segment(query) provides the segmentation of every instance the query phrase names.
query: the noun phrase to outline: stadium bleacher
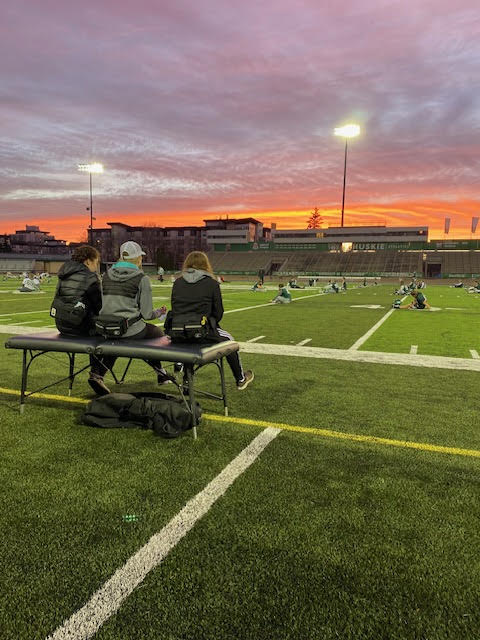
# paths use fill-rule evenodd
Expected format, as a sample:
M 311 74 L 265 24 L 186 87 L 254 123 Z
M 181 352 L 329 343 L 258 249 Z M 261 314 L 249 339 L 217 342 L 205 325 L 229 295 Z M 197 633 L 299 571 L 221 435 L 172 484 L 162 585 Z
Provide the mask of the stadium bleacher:
M 264 270 L 266 275 L 283 275 L 298 274 L 311 275 L 400 276 L 427 273 L 427 265 L 438 265 L 438 273 L 448 277 L 457 275 L 469 277 L 480 273 L 480 251 L 436 251 L 432 252 L 381 250 L 382 251 L 328 252 L 307 251 L 287 252 L 272 251 L 268 252 L 253 251 L 237 252 L 211 252 L 209 256 L 215 272 L 232 273 L 251 275 L 257 274 L 260 269 Z

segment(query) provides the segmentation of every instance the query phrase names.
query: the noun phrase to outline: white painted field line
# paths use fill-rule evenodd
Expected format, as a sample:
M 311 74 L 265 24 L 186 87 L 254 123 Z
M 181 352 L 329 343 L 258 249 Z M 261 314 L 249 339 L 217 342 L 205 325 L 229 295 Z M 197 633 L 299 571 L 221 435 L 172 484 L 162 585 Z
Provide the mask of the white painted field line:
M 250 343 L 255 342 L 266 337 L 267 336 L 261 335 L 246 341 Z
M 445 357 L 447 356 L 414 355 L 403 353 L 393 353 L 366 351 L 360 351 L 348 349 L 336 349 L 304 346 L 300 347 L 294 345 L 239 342 L 241 352 L 266 355 L 278 355 L 284 357 L 299 357 L 316 358 L 393 365 L 403 365 L 421 367 L 459 370 L 480 371 L 480 359 Z
M 480 359 L 479 352 L 478 354 L 477 350 L 471 349 L 470 352 L 473 359 Z
M 311 338 L 306 338 L 308 339 L 305 339 L 296 344 L 296 346 L 301 346 L 306 344 L 312 340 Z
M 15 323 L 16 325 L 17 326 L 22 325 L 26 325 L 34 323 L 39 323 L 44 321 L 42 320 L 29 320 L 27 321 L 19 322 Z
M 44 327 L 36 327 L 30 326 L 30 322 L 27 326 L 20 326 L 17 324 L 0 324 L 0 333 L 15 334 L 41 333 L 47 332 L 51 333 L 56 330 L 54 326 L 50 327 L 42 326 Z
M 349 349 L 353 351 L 358 350 L 360 346 L 362 346 L 371 336 L 390 316 L 390 315 L 396 310 L 392 308 L 372 327 L 352 345 Z M 405 296 L 401 300 L 403 303 L 407 296 Z
M 176 545 L 209 510 L 243 472 L 251 465 L 267 446 L 282 430 L 270 427 L 263 431 L 199 493 L 187 503 L 183 509 L 159 532 L 151 537 L 149 541 L 132 556 L 113 575 L 92 597 L 83 607 L 76 612 L 49 636 L 47 640 L 86 640 L 92 637 L 105 622 L 118 610 L 122 603 L 145 578 L 151 570 L 158 566 Z
M 417 354 L 418 346 L 419 345 L 411 345 L 410 350 L 410 354 L 416 355 Z
M 257 308 L 271 306 L 275 305 L 271 302 L 267 303 L 256 305 L 254 305 L 242 308 L 234 309 L 225 311 L 224 314 L 233 313 Z M 301 296 L 297 298 L 292 298 L 292 302 L 297 302 L 308 298 L 317 297 L 325 295 L 323 292 L 317 294 Z
M 49 313 L 50 309 L 46 309 L 46 310 L 37 311 L 33 311 L 15 312 L 13 315 L 12 313 L 0 314 L 0 317 L 8 317 L 20 315 L 32 314 L 45 313 Z

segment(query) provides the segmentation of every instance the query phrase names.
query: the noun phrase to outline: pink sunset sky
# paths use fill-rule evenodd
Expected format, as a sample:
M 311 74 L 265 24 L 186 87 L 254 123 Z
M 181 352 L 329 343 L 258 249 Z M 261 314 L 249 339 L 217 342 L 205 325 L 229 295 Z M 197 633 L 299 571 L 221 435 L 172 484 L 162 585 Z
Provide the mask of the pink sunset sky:
M 344 142 L 333 134 L 333 128 L 352 121 L 361 125 L 362 135 L 349 143 L 345 224 L 429 225 L 431 237 L 443 237 L 444 217 L 451 217 L 450 237 L 470 237 L 471 217 L 480 215 L 480 71 L 480 13 L 477 0 L 339 0 L 335 2 L 292 0 L 226 2 L 222 0 L 151 0 L 123 1 L 7 0 L 2 4 L 0 25 L 1 47 L 0 230 L 4 234 L 34 223 L 66 240 L 80 240 L 88 224 L 88 174 L 77 172 L 77 163 L 103 162 L 106 172 L 93 176 L 95 227 L 106 226 L 106 221 L 164 225 L 202 224 L 203 219 L 221 216 L 252 216 L 283 228 L 304 228 L 310 211 L 318 206 L 327 226 L 339 225 L 343 178 Z

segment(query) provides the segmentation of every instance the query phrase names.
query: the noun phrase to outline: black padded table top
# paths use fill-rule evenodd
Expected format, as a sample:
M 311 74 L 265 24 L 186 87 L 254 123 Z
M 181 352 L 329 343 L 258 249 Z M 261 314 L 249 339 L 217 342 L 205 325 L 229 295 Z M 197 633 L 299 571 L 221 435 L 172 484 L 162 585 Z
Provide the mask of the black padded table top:
M 73 337 L 61 335 L 56 331 L 49 331 L 44 333 L 18 335 L 8 338 L 5 343 L 5 348 L 22 349 L 28 349 L 42 351 L 49 351 L 73 353 L 86 353 L 90 354 L 94 353 L 97 346 L 105 340 L 101 337 Z
M 147 340 L 130 340 L 126 339 L 109 341 L 105 341 L 98 345 L 95 351 L 98 356 L 105 355 L 142 359 L 161 360 L 172 362 L 182 362 L 188 364 L 206 364 L 239 350 L 239 344 L 235 341 L 226 341 L 210 345 L 199 345 L 192 343 L 185 345 L 172 344 L 168 346 L 158 345 L 160 338 Z

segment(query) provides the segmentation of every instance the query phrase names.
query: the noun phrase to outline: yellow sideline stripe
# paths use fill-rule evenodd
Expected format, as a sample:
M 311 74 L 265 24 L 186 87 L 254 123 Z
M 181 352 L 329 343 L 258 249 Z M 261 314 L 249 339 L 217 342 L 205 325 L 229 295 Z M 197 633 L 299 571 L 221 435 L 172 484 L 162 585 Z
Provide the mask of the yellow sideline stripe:
M 46 399 L 81 404 L 86 404 L 89 400 L 85 399 L 67 396 L 60 395 L 39 393 L 35 393 L 35 397 Z M 0 394 L 16 395 L 20 396 L 20 391 L 6 388 L 0 388 Z
M 226 417 L 213 414 L 202 414 L 206 418 L 215 421 L 250 425 L 264 428 L 268 427 L 272 427 L 288 431 L 304 433 L 338 439 L 386 445 L 404 448 L 408 448 L 431 452 L 480 458 L 480 450 L 465 449 L 408 441 L 402 441 L 366 435 L 353 434 L 318 428 L 297 426 L 283 423 L 278 423 L 242 418 Z
M 204 413 L 203 417 L 212 421 L 253 426 L 264 428 L 272 427 L 287 431 L 296 432 L 342 440 L 370 443 L 444 454 L 480 458 L 480 450 L 465 449 L 410 441 L 403 441 L 367 435 L 353 434 L 318 428 L 297 426 L 284 423 L 279 423 L 243 418 L 228 417 L 216 414 Z M 81 398 L 51 394 L 35 393 L 36 397 L 45 399 L 54 400 L 77 404 L 86 404 L 90 400 Z M 20 391 L 0 387 L 0 394 L 20 395 Z

